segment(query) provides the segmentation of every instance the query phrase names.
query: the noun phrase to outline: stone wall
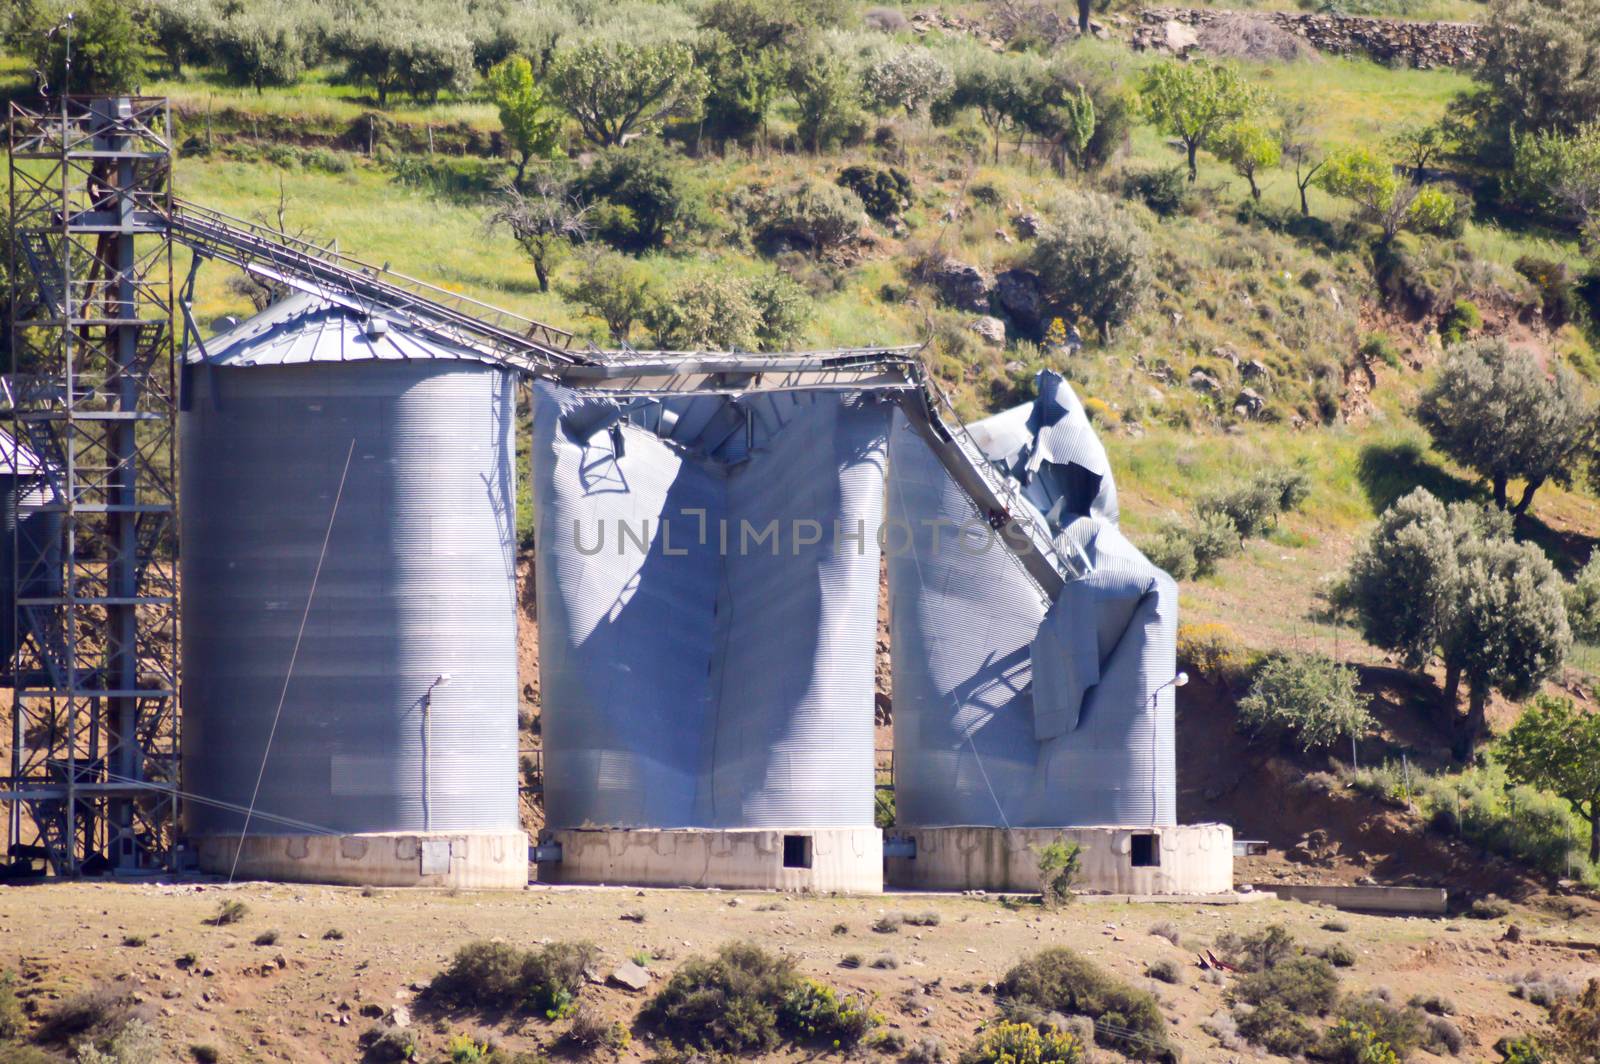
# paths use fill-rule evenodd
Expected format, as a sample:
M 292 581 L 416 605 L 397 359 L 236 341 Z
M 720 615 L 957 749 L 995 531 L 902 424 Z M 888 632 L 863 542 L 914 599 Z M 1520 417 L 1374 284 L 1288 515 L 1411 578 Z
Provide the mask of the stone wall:
M 1477 60 L 1482 27 L 1474 23 L 1418 22 L 1367 17 L 1291 12 L 1237 12 L 1209 9 L 1149 8 L 1141 10 L 1133 39 L 1135 48 L 1161 48 L 1169 38 L 1166 28 L 1169 23 L 1198 27 L 1229 18 L 1248 18 L 1268 21 L 1298 36 L 1319 51 L 1339 55 L 1354 55 L 1421 68 L 1466 66 Z

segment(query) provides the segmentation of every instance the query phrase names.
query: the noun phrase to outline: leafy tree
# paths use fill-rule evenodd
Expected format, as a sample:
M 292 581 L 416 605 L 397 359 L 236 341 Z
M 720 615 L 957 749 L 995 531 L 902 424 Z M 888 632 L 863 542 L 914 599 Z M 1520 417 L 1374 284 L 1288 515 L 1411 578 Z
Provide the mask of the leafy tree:
M 1449 220 L 1441 215 L 1454 213 L 1453 203 L 1446 206 L 1437 192 L 1398 177 L 1391 164 L 1365 148 L 1353 148 L 1329 155 L 1315 182 L 1329 193 L 1354 202 L 1363 218 L 1380 227 L 1384 244 L 1390 243 L 1402 228 L 1434 228 Z
M 881 57 L 863 71 L 862 82 L 866 99 L 881 113 L 901 108 L 908 114 L 915 114 L 923 111 L 952 88 L 954 79 L 950 68 L 935 54 L 924 47 L 914 46 L 902 48 Z
M 1147 114 L 1164 131 L 1180 139 L 1185 147 L 1191 183 L 1197 179 L 1197 152 L 1204 148 L 1227 126 L 1258 113 L 1265 104 L 1265 93 L 1245 79 L 1234 65 L 1201 60 L 1185 62 L 1165 61 L 1150 68 L 1141 87 L 1141 95 Z
M 776 48 L 752 49 L 741 46 L 721 30 L 708 30 L 698 39 L 695 51 L 696 63 L 707 75 L 709 91 L 704 103 L 703 131 L 719 143 L 743 139 L 763 128 L 768 114 L 786 80 L 788 65 L 786 55 Z
M 259 93 L 267 86 L 292 85 L 300 78 L 314 49 L 306 37 L 299 21 L 278 11 L 239 8 L 231 10 L 220 19 L 212 35 L 211 50 L 232 81 L 252 87 Z
M 845 0 L 712 0 L 701 9 L 699 21 L 702 28 L 721 32 L 741 47 L 753 52 L 773 49 L 788 51 L 803 45 L 815 27 L 837 25 L 844 21 L 848 6 Z
M 590 228 L 589 215 L 591 208 L 579 202 L 566 182 L 551 174 L 539 174 L 526 191 L 513 185 L 502 188 L 499 200 L 486 219 L 488 230 L 506 230 L 528 255 L 534 266 L 541 293 L 548 291 L 550 272 L 569 250 L 572 244 L 586 238 Z
M 1277 166 L 1282 157 L 1282 143 L 1262 121 L 1253 118 L 1239 120 L 1224 127 L 1217 135 L 1212 144 L 1213 151 L 1240 176 L 1246 178 L 1253 199 L 1259 203 L 1262 194 L 1256 178 L 1260 171 Z
M 1443 646 L 1448 678 L 1458 675 L 1468 684 L 1469 711 L 1456 743 L 1458 756 L 1467 757 L 1486 729 L 1485 710 L 1488 693 L 1496 689 L 1510 699 L 1526 698 L 1560 668 L 1571 642 L 1565 609 L 1562 581 L 1547 557 L 1533 544 L 1518 544 L 1507 536 L 1465 540 L 1460 544 L 1461 570 L 1454 615 Z
M 1297 190 L 1299 194 L 1302 216 L 1310 217 L 1307 191 L 1325 164 L 1326 155 L 1313 138 L 1313 109 L 1308 103 L 1281 107 L 1279 131 L 1281 157 L 1284 164 L 1292 169 Z
M 1411 173 L 1413 182 L 1421 183 L 1430 165 L 1453 147 L 1449 126 L 1443 121 L 1429 124 L 1413 124 L 1405 126 L 1391 138 L 1390 143 L 1393 152 Z
M 758 346 L 761 314 L 746 283 L 732 275 L 706 274 L 690 278 L 675 285 L 647 311 L 644 321 L 653 334 L 656 345 L 662 349 L 692 351 L 749 351 Z
M 764 350 L 775 350 L 789 345 L 797 340 L 811 320 L 815 309 L 812 300 L 799 285 L 782 272 L 760 275 L 748 283 L 749 294 L 758 311 L 757 342 Z
M 1514 478 L 1526 481 L 1522 496 L 1510 509 L 1517 516 L 1527 511 L 1538 488 L 1550 480 L 1567 485 L 1594 439 L 1595 407 L 1575 374 L 1560 365 L 1548 373 L 1529 352 L 1509 349 L 1501 340 L 1485 340 L 1458 345 L 1447 357 L 1437 377 L 1424 393 L 1416 414 L 1442 452 L 1490 479 L 1496 506 L 1508 508 L 1507 484 Z
M 958 111 L 974 108 L 993 139 L 993 161 L 999 163 L 1002 135 L 1020 122 L 1028 110 L 1031 89 L 1029 68 L 1017 57 L 981 52 L 955 70 L 951 91 L 935 104 L 935 121 L 946 121 Z
M 562 297 L 605 322 L 612 342 L 627 343 L 634 324 L 648 311 L 654 298 L 651 276 L 637 261 L 614 252 L 604 252 L 588 256 L 576 280 L 560 288 Z
M 594 206 L 593 231 L 603 240 L 622 250 L 641 251 L 670 245 L 696 218 L 697 206 L 683 178 L 682 165 L 672 151 L 656 140 L 647 140 L 604 151 L 575 182 L 573 190 L 580 201 Z
M 1572 223 L 1589 236 L 1590 242 L 1600 244 L 1600 119 L 1583 125 L 1570 135 L 1553 130 L 1513 136 L 1514 156 L 1512 184 L 1524 201 Z
M 1096 323 L 1103 340 L 1109 343 L 1113 328 L 1132 318 L 1150 288 L 1148 238 L 1133 216 L 1109 198 L 1092 192 L 1066 196 L 1056 204 L 1041 229 L 1031 257 L 1031 266 L 1039 276 L 1042 289 L 1052 301 Z
M 137 8 L 120 0 L 14 0 L 6 14 L 6 45 L 29 59 L 33 69 L 43 73 L 44 84 L 39 87 L 53 95 L 61 92 L 105 94 L 130 91 L 138 84 L 146 49 L 152 40 L 146 21 L 134 18 Z M 71 51 L 71 81 L 68 85 L 66 63 L 69 34 Z M 70 31 L 65 27 L 70 17 Z
M 524 57 L 515 54 L 491 69 L 486 80 L 491 97 L 496 106 L 507 141 L 517 154 L 518 164 L 515 180 L 521 184 L 531 158 L 553 158 L 559 151 L 561 121 L 546 90 L 535 81 L 531 63 Z
M 798 132 L 806 148 L 815 154 L 848 138 L 860 121 L 859 83 L 848 63 L 842 58 L 824 49 L 812 49 L 795 60 L 789 72 L 789 89 L 799 111 Z
M 415 29 L 405 53 L 402 83 L 409 94 L 415 99 L 437 100 L 441 92 L 465 92 L 471 87 L 475 73 L 471 40 L 463 30 L 441 22 L 425 22 Z
M 1353 560 L 1343 597 L 1355 612 L 1365 636 L 1376 645 L 1399 652 L 1407 667 L 1418 668 L 1437 652 L 1446 666 L 1445 698 L 1457 731 L 1457 753 L 1466 757 L 1484 732 L 1484 710 L 1489 692 L 1497 689 L 1510 698 L 1525 698 L 1560 667 L 1571 641 L 1559 575 L 1538 547 L 1513 541 L 1506 515 L 1463 503 L 1446 508 L 1423 489 L 1418 489 L 1392 506 Z M 1453 718 L 1462 679 L 1469 685 L 1469 708 L 1465 719 Z
M 1513 782 L 1552 792 L 1568 802 L 1576 813 L 1590 824 L 1589 861 L 1600 862 L 1600 715 L 1576 709 L 1570 699 L 1538 697 L 1531 702 L 1499 744 L 1496 754 Z
M 149 27 L 153 41 L 164 58 L 173 77 L 182 77 L 184 63 L 200 61 L 206 57 L 207 47 L 218 13 L 213 0 L 154 0 L 148 10 Z
M 879 221 L 890 222 L 899 217 L 913 202 L 911 178 L 900 168 L 869 164 L 858 164 L 845 167 L 837 177 L 836 184 L 855 193 L 861 200 L 869 214 Z
M 1478 76 L 1485 89 L 1473 102 L 1502 152 L 1509 149 L 1512 130 L 1547 131 L 1570 134 L 1600 113 L 1600 0 L 1493 0 L 1481 40 Z
M 1600 552 L 1593 552 L 1588 561 L 1575 576 L 1566 593 L 1566 601 L 1569 624 L 1575 637 L 1586 642 L 1600 642 Z
M 579 124 L 586 138 L 602 146 L 620 145 L 631 134 L 655 131 L 669 118 L 698 118 L 709 87 L 705 74 L 695 66 L 693 53 L 684 44 L 672 43 L 638 45 L 622 42 L 589 42 L 555 55 L 548 77 L 555 96 Z
M 436 99 L 442 91 L 466 91 L 475 75 L 473 44 L 465 29 L 422 13 L 387 8 L 364 11 L 360 17 L 344 20 L 333 35 L 332 52 L 346 63 L 346 78 L 353 83 L 371 85 L 380 107 L 387 107 L 391 93 L 403 91 L 416 98 Z
M 1329 748 L 1340 740 L 1363 735 L 1373 722 L 1367 707 L 1371 699 L 1358 691 L 1356 671 L 1318 654 L 1296 654 L 1271 655 L 1257 671 L 1248 694 L 1238 704 L 1240 725 L 1250 732 L 1287 738 L 1304 751 Z

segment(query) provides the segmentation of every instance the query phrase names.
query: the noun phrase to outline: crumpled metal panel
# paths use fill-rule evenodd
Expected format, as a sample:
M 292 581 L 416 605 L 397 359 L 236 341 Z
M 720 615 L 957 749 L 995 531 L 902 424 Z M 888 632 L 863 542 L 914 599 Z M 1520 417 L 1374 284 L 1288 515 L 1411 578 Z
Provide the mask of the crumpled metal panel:
M 1046 602 L 920 438 L 899 418 L 891 435 L 888 509 L 891 526 L 909 529 L 909 549 L 889 554 L 897 819 L 903 826 L 1055 826 L 1172 824 L 1176 821 L 1173 687 L 1177 606 L 1176 586 L 1129 543 L 1116 527 L 1115 486 L 1105 454 L 1069 385 L 1047 372 L 1039 380 L 1041 399 L 971 425 L 970 432 L 989 460 L 1017 481 L 1037 521 L 1049 524 L 1058 544 L 1084 567 L 1052 605 Z
M 251 834 L 298 834 L 309 827 L 337 832 L 514 830 L 518 827 L 514 448 L 515 384 L 506 373 L 480 362 L 430 359 L 275 365 L 239 347 L 224 364 L 196 371 L 180 422 L 185 788 L 206 799 L 247 806 L 271 737 Z M 239 832 L 243 816 L 191 800 L 188 828 L 197 835 Z M 283 687 L 326 534 L 327 549 L 287 691 Z M 299 351 L 304 341 L 264 331 L 269 347 Z M 328 325 L 313 336 L 344 335 L 348 324 Z
M 872 825 L 874 643 L 884 471 L 891 406 L 870 398 L 814 393 L 611 402 L 540 382 L 534 389 L 533 488 L 539 516 L 537 562 L 546 816 L 550 827 L 682 828 L 863 827 Z

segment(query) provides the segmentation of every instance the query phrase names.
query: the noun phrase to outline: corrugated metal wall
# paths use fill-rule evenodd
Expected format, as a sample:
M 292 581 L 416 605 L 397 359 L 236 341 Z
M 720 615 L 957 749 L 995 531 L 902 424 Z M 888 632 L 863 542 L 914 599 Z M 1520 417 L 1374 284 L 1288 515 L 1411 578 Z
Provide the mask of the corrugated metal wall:
M 232 345 L 213 342 L 214 365 L 191 367 L 181 427 L 185 786 L 202 797 L 248 805 L 268 740 L 336 497 L 338 504 L 305 630 L 263 776 L 257 810 L 339 832 L 513 830 L 518 827 L 514 543 L 514 382 L 500 369 L 465 360 L 377 361 L 339 312 L 303 307 Z M 242 817 L 190 801 L 188 830 L 199 835 L 237 832 Z M 295 834 L 303 829 L 257 816 L 251 834 Z M 324 362 L 305 330 L 315 330 L 344 362 Z M 432 692 L 424 733 L 424 697 L 441 673 L 451 678 Z
M 885 455 L 891 407 L 873 399 L 814 393 L 637 401 L 622 407 L 541 383 L 534 389 L 533 482 L 538 515 L 538 577 L 546 813 L 551 827 L 847 827 L 872 825 L 873 656 Z
M 1173 688 L 1164 686 L 1175 675 L 1176 587 L 1117 531 L 1115 492 L 1108 463 L 1078 400 L 1059 376 L 1041 374 L 1039 400 L 975 424 L 971 434 L 988 457 L 1017 481 L 1038 519 L 1058 531 L 1058 544 L 1088 561 L 1088 575 L 1072 580 L 1051 609 L 1011 555 L 993 540 L 972 504 L 902 417 L 891 435 L 888 507 L 891 526 L 907 528 L 910 547 L 889 556 L 897 821 L 905 826 L 1041 826 L 1170 824 L 1176 822 Z
M 0 683 L 9 683 L 9 664 L 17 643 L 17 582 L 22 581 L 22 598 L 39 598 L 59 594 L 62 585 L 60 513 L 33 513 L 19 519 L 19 504 L 39 504 L 48 500 L 48 488 L 30 451 L 20 447 L 6 434 L 0 433 L 0 510 L 0 663 Z M 11 456 L 15 454 L 23 468 L 20 476 L 10 468 Z

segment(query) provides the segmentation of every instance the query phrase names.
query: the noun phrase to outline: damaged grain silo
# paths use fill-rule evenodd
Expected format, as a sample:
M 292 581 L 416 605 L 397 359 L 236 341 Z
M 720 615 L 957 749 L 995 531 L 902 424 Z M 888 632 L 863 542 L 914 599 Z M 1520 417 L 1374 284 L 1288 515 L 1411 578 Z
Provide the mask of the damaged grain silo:
M 885 877 L 892 885 L 947 889 L 1039 889 L 1038 849 L 1058 837 L 1082 846 L 1083 888 L 1129 894 L 1222 892 L 1231 889 L 1232 833 L 1223 825 L 1177 826 L 1174 730 L 1177 587 L 1119 532 L 1115 485 L 1105 453 L 1077 397 L 1060 377 L 1047 371 L 1039 375 L 1037 400 L 969 426 L 972 439 L 997 472 L 1009 479 L 1030 519 L 1048 529 L 1071 575 L 1054 603 L 1032 581 L 918 435 L 900 418 L 891 437 L 888 507 L 891 526 L 908 529 L 907 549 L 889 552 L 897 835 L 913 844 L 915 857 L 891 857 Z
M 542 841 L 560 845 L 560 861 L 539 864 L 541 880 L 876 892 L 882 884 L 881 835 L 873 823 L 873 657 L 885 464 L 892 404 L 874 396 L 825 391 L 600 399 L 541 382 L 534 390 L 533 490 L 538 516 L 537 567 L 547 828 Z
M 244 877 L 343 883 L 523 887 L 527 880 L 527 840 L 518 823 L 514 549 L 514 381 L 505 370 L 397 323 L 296 294 L 188 353 L 180 424 L 184 690 L 183 758 L 188 834 L 195 840 L 202 869 Z

